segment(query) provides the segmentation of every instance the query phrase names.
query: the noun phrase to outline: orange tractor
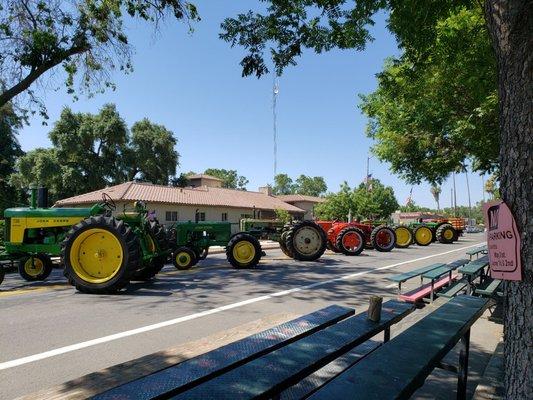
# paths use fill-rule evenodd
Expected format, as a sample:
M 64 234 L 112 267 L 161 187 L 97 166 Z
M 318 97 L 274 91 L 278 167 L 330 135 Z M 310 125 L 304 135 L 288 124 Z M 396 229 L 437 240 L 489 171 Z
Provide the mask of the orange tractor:
M 329 250 L 351 256 L 360 254 L 365 248 L 373 248 L 378 251 L 383 252 L 389 252 L 396 246 L 396 238 L 394 230 L 390 227 L 383 225 L 374 226 L 369 222 L 362 223 L 358 222 L 318 221 L 315 222 L 326 232 L 327 238 L 327 246 Z

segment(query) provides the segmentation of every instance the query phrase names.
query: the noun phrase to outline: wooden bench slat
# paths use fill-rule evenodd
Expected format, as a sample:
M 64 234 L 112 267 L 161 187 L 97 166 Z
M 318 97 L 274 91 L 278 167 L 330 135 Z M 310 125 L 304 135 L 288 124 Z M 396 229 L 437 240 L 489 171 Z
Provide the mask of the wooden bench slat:
M 372 340 L 368 340 L 325 366 L 282 392 L 279 396 L 279 400 L 298 400 L 307 397 L 326 383 L 347 369 L 363 359 L 373 351 L 379 347 L 382 343 Z
M 491 296 L 496 292 L 502 281 L 498 279 L 494 279 L 490 280 L 487 280 L 486 284 L 485 281 L 483 285 L 483 286 L 475 289 L 475 294 L 479 294 L 487 296 Z
M 467 287 L 468 283 L 467 281 L 463 279 L 456 282 L 455 284 L 445 291 L 438 294 L 439 296 L 440 297 L 451 298 L 458 294 L 461 290 L 463 290 Z
M 374 399 L 386 400 L 391 399 L 407 399 L 422 385 L 429 374 L 483 313 L 488 305 L 489 299 L 480 298 L 471 296 L 460 296 L 454 298 L 390 341 L 384 344 L 359 362 L 315 392 L 309 399 L 336 399 L 355 398 L 359 400 Z
M 488 257 L 484 256 L 477 260 L 471 262 L 459 268 L 458 271 L 462 273 L 463 274 L 470 275 L 474 275 L 478 273 L 484 268 L 487 266 L 489 262 Z
M 399 298 L 407 302 L 414 303 L 431 294 L 431 285 L 432 284 L 428 283 L 418 288 L 406 293 L 399 295 Z M 433 287 L 435 292 L 436 291 L 450 282 L 455 280 L 457 276 L 452 276 L 451 281 L 449 275 L 435 282 Z
M 107 391 L 95 396 L 94 399 L 150 399 L 163 395 L 176 388 L 185 387 L 208 379 L 255 358 L 293 342 L 303 337 L 314 333 L 354 314 L 354 309 L 335 305 L 322 309 L 272 328 L 245 338 L 147 376 L 138 379 Z
M 422 275 L 423 278 L 432 279 L 436 279 L 444 275 L 450 273 L 454 268 L 451 266 L 445 265 L 443 266 L 427 272 L 423 274 Z
M 442 267 L 442 266 L 446 264 L 440 263 L 435 263 L 424 267 L 403 273 L 387 277 L 388 280 L 396 282 L 403 282 L 407 280 L 421 275 L 424 273 L 436 268 Z
M 466 254 L 471 256 L 479 253 L 486 252 L 487 250 L 487 246 L 485 245 L 468 251 L 467 250 Z
M 177 395 L 172 399 L 248 399 L 258 397 L 267 398 L 283 390 L 326 365 L 343 354 L 379 333 L 411 312 L 413 307 L 405 303 L 394 301 L 389 301 L 383 304 L 382 317 L 380 322 L 369 321 L 365 312 L 339 322 L 327 328 L 267 354 L 193 388 Z
M 461 267 L 471 262 L 469 259 L 461 259 L 457 260 L 447 264 L 447 265 L 455 267 L 453 268 L 455 269 Z

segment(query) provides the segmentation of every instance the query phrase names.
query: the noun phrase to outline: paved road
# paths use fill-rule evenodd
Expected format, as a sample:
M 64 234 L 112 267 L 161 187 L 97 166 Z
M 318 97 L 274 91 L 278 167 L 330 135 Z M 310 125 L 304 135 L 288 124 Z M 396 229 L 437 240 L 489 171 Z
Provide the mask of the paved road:
M 70 380 L 104 368 L 178 345 L 273 314 L 286 313 L 303 314 L 332 303 L 351 305 L 363 310 L 371 293 L 394 298 L 396 289 L 386 280 L 386 276 L 430 263 L 451 261 L 465 256 L 465 250 L 483 242 L 483 234 L 469 234 L 454 245 L 433 244 L 427 247 L 412 246 L 408 249 L 396 249 L 389 254 L 369 250 L 357 257 L 347 257 L 327 252 L 319 261 L 307 263 L 295 262 L 284 257 L 279 250 L 269 250 L 257 270 L 235 270 L 229 267 L 222 254 L 211 255 L 196 268 L 185 272 L 179 272 L 167 265 L 154 282 L 134 284 L 123 294 L 99 296 L 80 294 L 65 284 L 58 269 L 46 283 L 27 284 L 14 274 L 9 274 L 0 288 L 0 391 L 2 399 L 10 399 Z

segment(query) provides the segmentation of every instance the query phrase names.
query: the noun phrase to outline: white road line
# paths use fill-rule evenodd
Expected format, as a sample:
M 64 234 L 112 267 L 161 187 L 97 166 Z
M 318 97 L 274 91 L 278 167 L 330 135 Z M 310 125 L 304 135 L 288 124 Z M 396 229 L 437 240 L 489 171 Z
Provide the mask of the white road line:
M 348 280 L 377 271 L 389 269 L 399 266 L 440 256 L 464 250 L 473 247 L 478 246 L 481 242 L 473 245 L 419 258 L 401 262 L 360 272 L 344 275 L 337 278 L 331 279 L 278 292 L 234 303 L 197 313 L 161 322 L 126 331 L 58 348 L 33 355 L 24 357 L 6 362 L 0 363 L 0 370 L 8 369 L 63 354 L 75 351 L 100 344 L 151 331 L 185 322 L 232 309 L 274 298 L 287 295 L 305 290 L 314 288 L 338 281 Z

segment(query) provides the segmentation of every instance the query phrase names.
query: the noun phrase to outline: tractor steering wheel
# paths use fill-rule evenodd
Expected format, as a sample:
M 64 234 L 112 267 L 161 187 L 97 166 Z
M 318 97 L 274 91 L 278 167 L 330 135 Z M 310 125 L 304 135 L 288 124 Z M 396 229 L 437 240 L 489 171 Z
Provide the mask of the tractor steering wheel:
M 112 212 L 112 211 L 116 210 L 116 205 L 114 201 L 112 199 L 107 193 L 104 193 L 102 194 L 103 206 L 106 208 L 110 211 Z

